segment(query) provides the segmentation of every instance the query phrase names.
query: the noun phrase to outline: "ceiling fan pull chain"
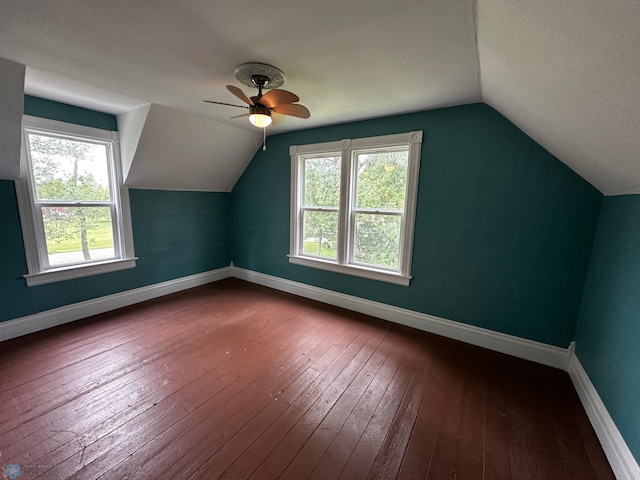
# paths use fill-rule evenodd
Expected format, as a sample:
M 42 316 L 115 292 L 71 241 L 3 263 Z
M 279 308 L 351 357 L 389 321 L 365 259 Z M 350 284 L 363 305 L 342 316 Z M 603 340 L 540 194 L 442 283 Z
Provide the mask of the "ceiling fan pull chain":
M 263 127 L 263 151 L 266 151 L 267 147 L 266 146 L 266 127 Z

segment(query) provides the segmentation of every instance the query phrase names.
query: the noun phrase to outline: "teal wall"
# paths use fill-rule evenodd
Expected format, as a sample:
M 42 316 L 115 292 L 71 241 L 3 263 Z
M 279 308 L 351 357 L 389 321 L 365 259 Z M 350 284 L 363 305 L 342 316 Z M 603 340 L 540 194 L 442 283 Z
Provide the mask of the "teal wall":
M 257 153 L 232 191 L 233 261 L 240 267 L 489 329 L 564 347 L 573 340 L 583 287 L 602 198 L 601 193 L 568 168 L 493 109 L 483 103 L 332 126 L 269 136 L 266 150 Z M 290 165 L 289 146 L 411 131 L 424 130 L 419 187 L 411 286 L 405 287 L 290 264 L 287 258 L 289 242 Z
M 584 292 L 584 298 L 576 333 L 576 352 L 578 357 L 636 459 L 640 460 L 640 211 L 640 195 L 605 197 L 603 205 Z
M 138 275 L 146 279 L 144 284 L 155 283 L 164 279 L 177 278 L 201 272 L 230 266 L 230 194 L 225 192 L 196 192 L 149 190 L 130 190 L 133 229 L 135 245 L 135 252 L 138 257 Z
M 73 303 L 227 266 L 230 262 L 230 235 L 229 231 L 230 193 L 141 190 L 130 190 L 133 233 L 136 254 L 139 258 L 136 268 L 127 270 L 35 287 L 27 287 L 23 276 L 27 270 L 14 182 L 0 179 L 0 321 L 16 318 Z M 101 128 L 116 129 L 116 120 L 114 116 L 31 97 L 25 97 L 25 113 L 63 121 Z
M 104 113 L 36 97 L 25 95 L 24 100 L 24 113 L 30 115 L 38 117 L 78 124 L 90 127 L 113 131 L 117 131 L 117 120 L 115 116 L 110 114 Z

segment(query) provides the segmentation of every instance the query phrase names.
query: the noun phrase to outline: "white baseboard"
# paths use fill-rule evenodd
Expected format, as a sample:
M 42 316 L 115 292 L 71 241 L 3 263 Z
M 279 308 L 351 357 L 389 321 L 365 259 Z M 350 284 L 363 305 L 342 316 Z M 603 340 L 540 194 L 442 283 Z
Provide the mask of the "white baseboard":
M 76 303 L 27 316 L 2 322 L 0 322 L 0 341 L 6 340 L 80 319 L 155 298 L 223 279 L 230 277 L 230 267 L 221 268 L 135 289 Z
M 569 360 L 567 369 L 576 390 L 613 470 L 617 480 L 640 480 L 640 467 L 626 443 L 579 360 L 575 353 Z
M 231 264 L 231 276 L 275 289 L 365 314 L 457 340 L 546 365 L 565 370 L 569 356 L 569 350 L 514 336 L 456 322 L 434 316 L 344 294 L 297 282 L 236 267 Z

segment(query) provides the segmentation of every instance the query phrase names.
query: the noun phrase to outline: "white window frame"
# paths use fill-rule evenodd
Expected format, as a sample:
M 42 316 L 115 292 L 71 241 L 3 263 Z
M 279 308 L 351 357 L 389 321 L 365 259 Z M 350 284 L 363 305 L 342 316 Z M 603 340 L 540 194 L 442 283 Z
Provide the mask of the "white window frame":
M 23 115 L 23 128 L 20 176 L 16 182 L 16 186 L 28 271 L 24 277 L 28 286 L 35 286 L 132 268 L 136 266 L 134 251 L 128 188 L 123 184 L 121 166 L 119 137 L 117 132 L 100 129 L 32 116 Z M 27 142 L 27 132 L 103 144 L 107 146 L 110 176 L 110 188 L 113 198 L 111 207 L 114 230 L 114 250 L 116 259 L 99 260 L 57 267 L 49 267 L 44 229 L 35 194 L 34 180 L 29 158 Z
M 305 145 L 294 145 L 290 147 L 291 163 L 291 202 L 289 263 L 408 286 L 412 277 L 411 270 L 420 159 L 423 131 L 414 131 L 405 133 L 356 139 L 344 139 L 340 141 Z M 395 270 L 354 263 L 352 250 L 355 224 L 355 214 L 358 210 L 355 206 L 355 188 L 357 171 L 355 153 L 364 150 L 392 150 L 401 147 L 409 148 L 408 166 L 405 196 L 405 206 L 402 212 L 392 212 L 401 216 L 401 227 L 399 265 Z M 340 205 L 338 209 L 338 235 L 337 260 L 303 253 L 303 240 L 304 160 L 315 155 L 329 155 L 341 157 L 341 176 Z M 376 213 L 389 213 L 380 208 Z

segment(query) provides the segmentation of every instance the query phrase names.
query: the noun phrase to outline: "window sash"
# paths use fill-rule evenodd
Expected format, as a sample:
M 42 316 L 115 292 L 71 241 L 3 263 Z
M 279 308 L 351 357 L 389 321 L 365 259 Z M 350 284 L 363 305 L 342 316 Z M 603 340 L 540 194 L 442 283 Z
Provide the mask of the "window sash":
M 349 248 L 349 264 L 363 266 L 385 270 L 392 272 L 400 273 L 402 265 L 402 235 L 403 219 L 404 217 L 403 212 L 392 211 L 394 212 L 384 213 L 380 211 L 369 211 L 357 212 L 353 211 L 351 217 L 351 234 Z M 392 267 L 380 264 L 381 263 L 371 263 L 357 260 L 356 255 L 357 219 L 358 213 L 365 215 L 391 217 L 397 217 L 400 219 L 399 228 L 399 234 L 398 245 L 396 251 L 397 256 L 396 267 Z
M 336 238 L 336 246 L 337 254 L 336 259 L 324 255 L 307 253 L 304 250 L 305 239 L 304 235 L 305 227 L 305 213 L 309 212 L 330 213 L 337 214 L 337 236 L 339 237 L 340 225 L 339 227 L 340 212 L 338 207 L 303 207 L 300 209 L 299 230 L 299 236 L 298 243 L 300 246 L 300 254 L 306 256 L 323 259 L 324 261 L 333 262 L 337 262 L 340 248 L 339 240 Z M 322 243 L 322 237 L 318 240 Z
M 119 233 L 117 212 L 116 205 L 112 203 L 80 203 L 66 204 L 38 202 L 35 206 L 37 213 L 34 219 L 38 233 L 39 245 L 38 251 L 43 271 L 52 269 L 72 266 L 77 265 L 84 265 L 107 260 L 116 260 L 122 258 L 122 250 Z M 113 256 L 106 258 L 94 258 L 86 260 L 72 261 L 61 263 L 51 264 L 49 256 L 49 247 L 47 243 L 46 232 L 44 225 L 44 215 L 43 208 L 54 207 L 86 207 L 90 208 L 99 207 L 108 207 L 111 220 L 111 234 L 113 241 L 113 248 L 114 252 Z

